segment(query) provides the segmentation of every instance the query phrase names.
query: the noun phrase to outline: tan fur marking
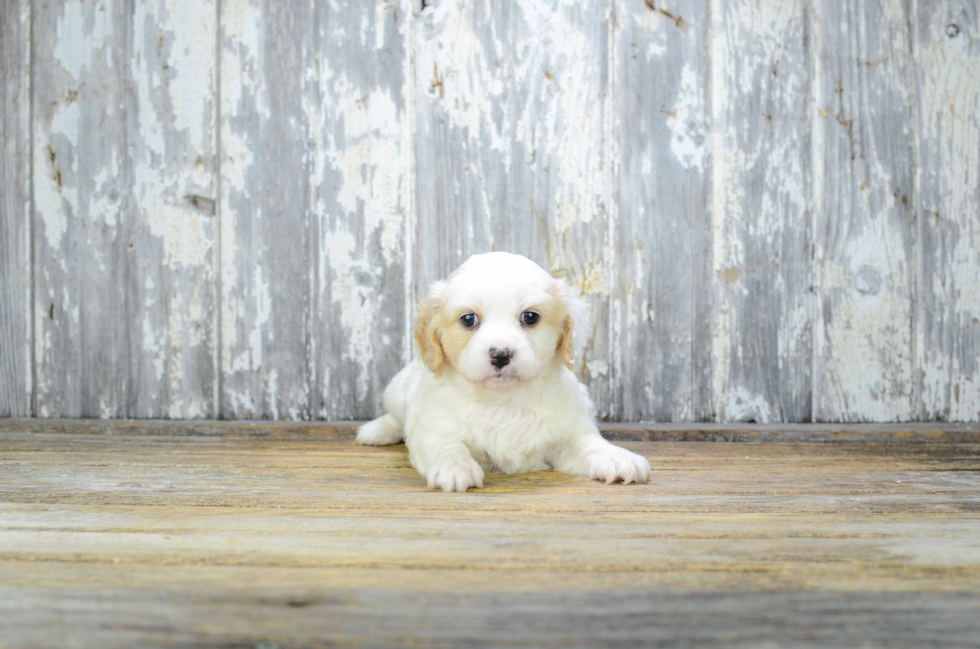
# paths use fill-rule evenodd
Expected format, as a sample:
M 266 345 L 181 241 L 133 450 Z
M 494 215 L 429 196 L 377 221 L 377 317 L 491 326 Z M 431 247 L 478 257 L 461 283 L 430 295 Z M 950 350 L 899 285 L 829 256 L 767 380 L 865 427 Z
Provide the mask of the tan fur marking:
M 416 320 L 413 333 L 420 352 L 420 358 L 429 370 L 437 376 L 441 375 L 445 357 L 435 322 L 436 315 L 443 309 L 441 301 L 430 297 L 421 304 Z
M 573 358 L 572 345 L 574 325 L 574 321 L 570 314 L 565 317 L 563 332 L 559 341 L 559 348 L 561 352 L 563 362 L 569 369 L 573 369 Z
M 562 318 L 562 332 L 559 338 L 556 352 L 561 354 L 563 362 L 569 369 L 573 369 L 573 357 L 572 350 L 573 332 L 575 324 L 573 319 L 569 311 L 570 305 L 567 285 L 560 280 L 549 286 L 548 290 L 555 298 L 556 304 L 560 306 Z
M 440 337 L 446 362 L 452 367 L 456 367 L 460 356 L 472 337 L 474 331 L 463 328 L 455 314 L 451 314 L 443 310 L 437 317 Z

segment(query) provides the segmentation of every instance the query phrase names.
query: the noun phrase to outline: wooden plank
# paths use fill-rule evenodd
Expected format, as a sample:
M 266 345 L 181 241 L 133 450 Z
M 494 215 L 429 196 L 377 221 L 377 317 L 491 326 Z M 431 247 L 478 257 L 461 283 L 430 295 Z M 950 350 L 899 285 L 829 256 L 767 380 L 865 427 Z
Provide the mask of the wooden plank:
M 409 0 L 390 2 L 337 3 L 314 9 L 315 35 L 309 58 L 318 85 L 305 99 L 313 140 L 312 201 L 318 235 L 315 243 L 321 263 L 314 281 L 315 315 L 314 333 L 315 363 L 312 415 L 328 420 L 372 418 L 381 414 L 381 398 L 386 384 L 407 361 L 411 340 L 406 319 L 408 269 L 406 243 L 406 222 L 411 208 L 412 192 L 410 166 L 414 161 L 410 124 L 407 114 L 411 74 L 408 38 L 413 6 Z
M 413 590 L 337 587 L 328 584 L 347 583 L 334 572 L 307 571 L 305 580 L 278 574 L 274 576 L 297 586 L 273 586 L 257 595 L 254 588 L 234 591 L 182 587 L 153 591 L 126 586 L 103 590 L 98 596 L 66 588 L 27 586 L 0 590 L 5 603 L 3 629 L 12 647 L 61 647 L 69 637 L 80 647 L 187 646 L 287 646 L 326 647 L 349 643 L 361 647 L 458 647 L 462 646 L 613 647 L 628 643 L 645 645 L 654 637 L 659 646 L 723 645 L 727 647 L 756 647 L 767 644 L 811 648 L 831 646 L 883 646 L 904 648 L 972 646 L 978 627 L 975 622 L 976 598 L 968 594 L 860 593 L 813 591 L 803 593 L 739 592 L 727 597 L 717 593 L 628 588 L 567 593 L 508 592 L 422 593 Z M 634 575 L 616 575 L 630 585 L 638 581 Z M 207 579 L 205 572 L 195 569 L 194 578 Z
M 35 239 L 35 300 L 38 416 L 153 417 L 199 417 L 212 414 L 212 325 L 211 252 L 213 212 L 213 59 L 214 5 L 208 2 L 107 3 L 43 3 L 36 6 L 33 165 L 37 231 Z
M 712 340 L 712 395 L 716 418 L 723 421 L 809 421 L 811 417 L 811 274 L 807 195 L 809 54 L 806 34 L 807 8 L 802 0 L 775 4 L 752 0 L 716 0 L 712 5 L 712 113 L 713 117 L 712 206 L 713 279 L 716 301 Z
M 314 221 L 310 208 L 310 126 L 305 102 L 315 68 L 310 58 L 314 32 L 313 9 L 309 4 L 243 0 L 230 0 L 221 2 L 220 31 L 221 194 L 219 205 L 220 227 L 220 417 L 236 419 L 306 419 L 310 417 L 314 313 L 311 286 L 317 266 L 317 246 L 312 231 Z
M 912 74 L 909 3 L 899 0 L 876 3 L 818 1 L 812 23 L 815 54 L 815 102 L 812 112 L 814 143 L 814 245 L 818 298 L 814 346 L 814 418 L 818 421 L 901 421 L 913 417 L 913 280 L 912 221 L 915 209 L 913 146 L 915 91 Z
M 257 515 L 264 509 L 339 512 L 396 514 L 430 512 L 515 512 L 545 522 L 540 516 L 579 516 L 583 510 L 604 515 L 628 515 L 637 519 L 672 514 L 759 514 L 863 516 L 868 512 L 915 517 L 971 513 L 975 507 L 980 467 L 976 444 L 743 444 L 627 442 L 623 445 L 648 457 L 654 474 L 649 486 L 616 490 L 583 478 L 547 471 L 508 476 L 488 475 L 485 489 L 476 490 L 463 499 L 439 496 L 425 500 L 428 489 L 409 463 L 405 447 L 361 448 L 342 438 L 321 436 L 186 435 L 179 424 L 172 434 L 139 435 L 45 434 L 37 431 L 4 433 L 0 450 L 4 471 L 0 502 L 18 506 L 123 507 L 177 508 L 166 519 L 189 515 L 196 508 L 245 508 Z
M 190 605 L 200 604 L 204 596 L 233 596 L 240 614 L 255 614 L 255 609 L 243 595 L 260 593 L 266 604 L 285 607 L 290 602 L 326 603 L 317 595 L 330 593 L 332 589 L 371 589 L 377 597 L 397 593 L 407 602 L 437 594 L 448 594 L 462 600 L 461 593 L 518 596 L 524 594 L 545 597 L 563 589 L 567 596 L 587 593 L 614 598 L 621 593 L 624 578 L 631 586 L 625 592 L 634 598 L 661 592 L 680 598 L 697 593 L 708 599 L 719 599 L 732 602 L 752 593 L 751 586 L 763 584 L 768 588 L 757 588 L 754 594 L 769 593 L 779 598 L 818 597 L 822 593 L 846 599 L 857 594 L 868 604 L 908 595 L 922 597 L 923 593 L 903 588 L 902 580 L 894 580 L 879 592 L 819 589 L 829 584 L 813 584 L 807 592 L 791 591 L 800 581 L 775 569 L 753 573 L 732 570 L 722 573 L 698 572 L 699 588 L 684 589 L 690 575 L 667 571 L 627 573 L 537 570 L 532 573 L 505 569 L 478 571 L 457 567 L 438 571 L 392 567 L 350 568 L 295 567 L 268 565 L 246 565 L 226 566 L 160 564 L 139 566 L 140 576 L 147 588 L 134 592 L 133 602 L 145 601 L 150 593 L 173 593 Z M 117 588 L 132 588 L 132 564 L 125 562 L 90 562 L 16 561 L 0 561 L 0 582 L 7 592 L 25 585 L 40 589 L 56 588 L 60 593 L 50 592 L 48 596 L 79 597 L 107 597 Z M 968 575 L 961 575 L 961 580 L 930 595 L 976 601 L 960 591 L 971 581 Z M 876 585 L 886 583 L 888 566 L 874 574 Z M 252 624 L 262 624 L 266 616 L 260 615 Z M 19 598 L 4 597 L 7 606 Z M 6 616 L 2 621 L 10 623 L 18 616 Z M 744 577 L 753 583 L 738 585 Z M 48 602 L 34 608 L 39 613 Z M 819 570 L 819 562 L 809 565 Z M 847 532 L 841 538 L 855 537 Z M 198 598 L 188 598 L 193 591 Z
M 132 217 L 140 228 L 131 256 L 134 312 L 129 327 L 130 377 L 127 384 L 134 403 L 127 416 L 139 417 L 197 418 L 214 415 L 214 318 L 216 306 L 213 257 L 217 192 L 216 171 L 216 0 L 159 0 L 132 4 L 132 57 L 129 67 L 134 95 L 126 148 L 132 152 Z
M 733 574 L 757 571 L 770 574 L 781 567 L 793 572 L 819 557 L 824 560 L 807 571 L 807 578 L 830 585 L 852 555 L 880 555 L 869 567 L 874 574 L 868 581 L 882 583 L 888 591 L 900 588 L 903 579 L 931 590 L 963 590 L 980 580 L 980 567 L 968 554 L 980 547 L 971 537 L 978 525 L 951 521 L 949 517 L 915 521 L 890 513 L 871 523 L 862 523 L 853 515 L 837 526 L 828 522 L 829 515 L 785 515 L 786 526 L 773 526 L 774 515 L 716 512 L 714 517 L 667 513 L 647 513 L 646 520 L 618 512 L 597 513 L 600 521 L 591 526 L 575 521 L 576 512 L 561 512 L 556 516 L 537 514 L 538 526 L 533 517 L 494 511 L 499 520 L 495 529 L 491 517 L 428 510 L 412 517 L 374 510 L 366 517 L 351 517 L 345 512 L 272 507 L 231 515 L 216 508 L 190 507 L 155 512 L 145 507 L 112 507 L 102 516 L 90 506 L 70 506 L 63 521 L 53 520 L 54 505 L 16 505 L 4 508 L 2 562 L 42 563 L 59 561 L 69 550 L 75 559 L 64 563 L 128 564 L 137 570 L 153 567 L 199 565 L 260 568 L 454 570 L 543 572 L 560 574 L 697 572 L 712 569 Z M 941 539 L 947 549 L 951 564 L 944 566 L 937 556 L 914 546 Z M 530 553 L 507 542 L 523 538 L 549 553 Z M 898 547 L 927 559 L 901 567 Z M 441 521 L 446 526 L 443 534 L 432 534 Z M 935 574 L 918 576 L 927 565 Z M 952 583 L 940 584 L 940 577 L 950 578 Z M 706 565 L 696 566 L 698 553 Z
M 980 523 L 975 515 L 980 473 L 978 444 L 627 444 L 650 459 L 654 477 L 649 485 L 611 486 L 550 472 L 488 477 L 487 488 L 460 495 L 429 491 L 408 463 L 404 447 L 358 447 L 346 439 L 183 435 L 184 424 L 136 435 L 14 432 L 5 421 L 0 446 L 0 636 L 8 647 L 73 646 L 221 646 L 355 644 L 366 646 L 436 645 L 622 646 L 623 642 L 710 643 L 749 647 L 791 641 L 796 646 L 969 646 L 980 629 Z M 289 425 L 247 424 L 247 429 L 286 429 Z
M 613 260 L 610 251 L 611 169 L 607 152 L 609 7 L 603 3 L 556 3 L 540 0 L 521 3 L 472 3 L 461 0 L 446 0 L 424 8 L 415 29 L 418 213 L 413 256 L 414 300 L 421 300 L 431 283 L 446 276 L 471 254 L 499 250 L 526 255 L 557 275 L 563 275 L 580 288 L 592 306 L 593 338 L 579 369 L 598 403 L 600 416 L 609 416 L 610 368 L 609 296 L 613 285 Z
M 617 0 L 616 9 L 614 79 L 615 127 L 618 155 L 618 207 L 616 227 L 615 291 L 613 297 L 615 391 L 610 411 L 620 421 L 702 420 L 711 417 L 710 338 L 711 308 L 710 217 L 709 46 L 708 1 L 667 5 Z
M 919 174 L 917 235 L 919 255 L 916 316 L 918 377 L 921 401 L 913 413 L 925 420 L 980 421 L 980 215 L 980 125 L 975 117 L 980 113 L 980 6 L 975 2 L 920 3 L 915 17 L 919 114 L 917 137 Z
M 943 444 L 952 443 L 973 444 L 980 443 L 980 427 L 975 423 L 823 424 L 767 424 L 683 423 L 623 423 L 601 422 L 600 431 L 608 439 L 620 441 L 726 442 L 747 443 L 814 443 L 837 442 L 889 444 Z M 321 439 L 353 439 L 361 421 L 322 422 L 194 421 L 182 421 L 179 426 L 168 420 L 57 420 L 11 419 L 0 424 L 0 442 L 10 441 L 12 433 L 31 433 L 48 444 L 57 443 L 57 435 L 68 434 L 121 436 L 199 436 L 208 437 L 241 436 L 283 444 Z
M 0 0 L 0 16 L 4 17 L 0 27 L 0 417 L 22 417 L 32 414 L 33 371 L 31 353 L 32 329 L 31 225 L 30 120 L 31 3 L 27 0 Z

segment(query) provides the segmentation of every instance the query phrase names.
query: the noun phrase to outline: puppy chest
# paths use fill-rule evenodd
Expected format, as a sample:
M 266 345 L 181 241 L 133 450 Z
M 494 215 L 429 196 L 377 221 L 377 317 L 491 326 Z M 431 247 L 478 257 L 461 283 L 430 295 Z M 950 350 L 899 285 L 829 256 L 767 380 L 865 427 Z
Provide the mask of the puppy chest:
M 491 425 L 474 426 L 466 444 L 474 458 L 487 472 L 515 473 L 548 468 L 545 460 L 546 452 L 551 444 L 552 432 L 539 421 L 528 418 L 516 418 L 508 422 Z

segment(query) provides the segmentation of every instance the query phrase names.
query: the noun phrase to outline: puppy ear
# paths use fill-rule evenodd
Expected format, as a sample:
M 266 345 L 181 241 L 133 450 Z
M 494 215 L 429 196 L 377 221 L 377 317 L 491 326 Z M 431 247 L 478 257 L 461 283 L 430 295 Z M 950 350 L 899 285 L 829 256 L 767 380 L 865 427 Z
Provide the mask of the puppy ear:
M 579 296 L 562 280 L 559 286 L 559 295 L 566 307 L 568 314 L 565 319 L 563 331 L 558 345 L 563 361 L 567 367 L 572 368 L 576 359 L 580 358 L 591 333 L 589 323 L 589 305 Z
M 421 304 L 414 326 L 414 337 L 420 352 L 420 358 L 428 369 L 437 377 L 441 375 L 444 361 L 444 354 L 435 324 L 435 317 L 442 307 L 442 299 L 437 296 L 438 291 L 434 290 L 432 295 Z

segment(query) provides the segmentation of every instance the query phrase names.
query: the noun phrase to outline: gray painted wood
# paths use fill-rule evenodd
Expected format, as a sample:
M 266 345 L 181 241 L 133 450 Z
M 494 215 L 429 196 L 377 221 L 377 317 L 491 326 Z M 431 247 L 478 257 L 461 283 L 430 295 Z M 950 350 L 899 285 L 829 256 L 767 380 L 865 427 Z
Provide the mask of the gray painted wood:
M 915 17 L 919 114 L 917 138 L 919 171 L 918 212 L 917 216 L 919 249 L 916 322 L 918 376 L 921 399 L 917 415 L 926 420 L 973 421 L 980 419 L 980 232 L 980 32 L 980 5 L 976 2 L 922 2 Z
M 22 417 L 32 414 L 31 307 L 30 130 L 30 37 L 31 9 L 29 0 L 0 0 L 0 137 L 0 417 Z
M 39 416 L 156 417 L 198 417 L 212 415 L 212 345 L 214 292 L 212 287 L 213 175 L 213 31 L 214 5 L 208 2 L 159 0 L 146 3 L 35 3 L 33 152 L 35 221 L 36 402 Z
M 815 284 L 818 294 L 814 347 L 814 418 L 819 421 L 899 421 L 911 418 L 913 406 L 913 275 L 912 226 L 915 215 L 913 148 L 916 96 L 912 66 L 909 3 L 895 0 L 880 3 L 830 0 L 815 4 L 813 42 L 815 50 L 814 133 Z
M 609 109 L 608 59 L 610 6 L 603 3 L 559 3 L 537 0 L 525 3 L 448 1 L 432 4 L 419 15 L 415 36 L 418 214 L 413 251 L 415 300 L 421 300 L 431 282 L 444 278 L 470 255 L 498 249 L 523 254 L 580 287 L 591 305 L 593 334 L 589 350 L 578 365 L 599 404 L 600 417 L 610 414 L 610 353 L 609 310 L 614 254 L 610 247 L 611 163 L 607 152 Z
M 833 424 L 798 424 L 790 423 L 754 424 L 703 422 L 600 422 L 599 429 L 605 438 L 618 442 L 664 441 L 668 442 L 759 443 L 843 443 L 913 445 L 926 449 L 938 444 L 980 444 L 980 424 L 937 422 Z M 194 436 L 211 437 L 248 437 L 274 444 L 287 442 L 346 439 L 353 440 L 363 420 L 325 421 L 261 421 L 195 420 L 176 422 L 169 420 L 96 420 L 19 418 L 0 421 L 0 438 L 9 440 L 13 434 L 59 443 L 58 435 L 108 436 L 112 437 L 143 436 L 150 438 Z
M 310 201 L 310 125 L 305 103 L 309 85 L 315 83 L 313 10 L 310 4 L 241 0 L 222 0 L 220 25 L 221 193 L 220 205 L 221 379 L 220 416 L 227 418 L 308 419 L 311 414 L 313 296 L 311 284 L 317 258 Z
M 317 418 L 340 419 L 370 418 L 379 411 L 383 389 L 406 360 L 412 338 L 408 336 L 406 283 L 408 279 L 407 226 L 413 193 L 411 167 L 414 160 L 408 109 L 411 73 L 408 35 L 413 16 L 411 2 L 400 0 L 393 2 L 361 2 L 317 5 L 312 59 L 318 88 L 306 98 L 314 145 L 312 179 L 315 243 L 320 262 L 314 281 L 315 320 L 313 325 L 315 372 L 312 411 Z
M 613 311 L 615 349 L 630 351 L 612 355 L 616 388 L 611 395 L 613 415 L 620 420 L 692 421 L 711 418 L 711 223 L 710 218 L 711 146 L 709 90 L 710 25 L 708 1 L 672 5 L 676 15 L 659 3 L 617 1 L 614 53 L 614 134 L 616 140 L 618 183 Z
M 777 3 L 751 0 L 715 0 L 712 5 L 712 229 L 714 308 L 712 335 L 712 395 L 716 419 L 740 421 L 808 421 L 811 416 L 811 282 L 809 210 L 807 205 L 809 80 L 806 3 L 801 0 Z
M 220 205 L 221 237 L 221 416 L 228 418 L 298 419 L 367 417 L 379 411 L 382 388 L 406 360 L 405 226 L 410 200 L 410 142 L 405 115 L 410 68 L 406 54 L 407 32 L 412 16 L 408 3 L 293 4 L 240 2 L 222 3 L 221 26 L 222 199 Z
M 526 254 L 579 287 L 593 306 L 591 346 L 578 367 L 605 420 L 824 421 L 980 420 L 980 52 L 977 2 L 700 0 L 688 3 L 434 0 L 421 9 L 411 0 L 348 3 L 158 0 L 60 3 L 6 1 L 0 50 L 3 145 L 0 171 L 0 416 L 42 416 L 331 419 L 366 418 L 379 413 L 383 385 L 414 353 L 410 321 L 428 286 L 475 252 L 504 249 Z

